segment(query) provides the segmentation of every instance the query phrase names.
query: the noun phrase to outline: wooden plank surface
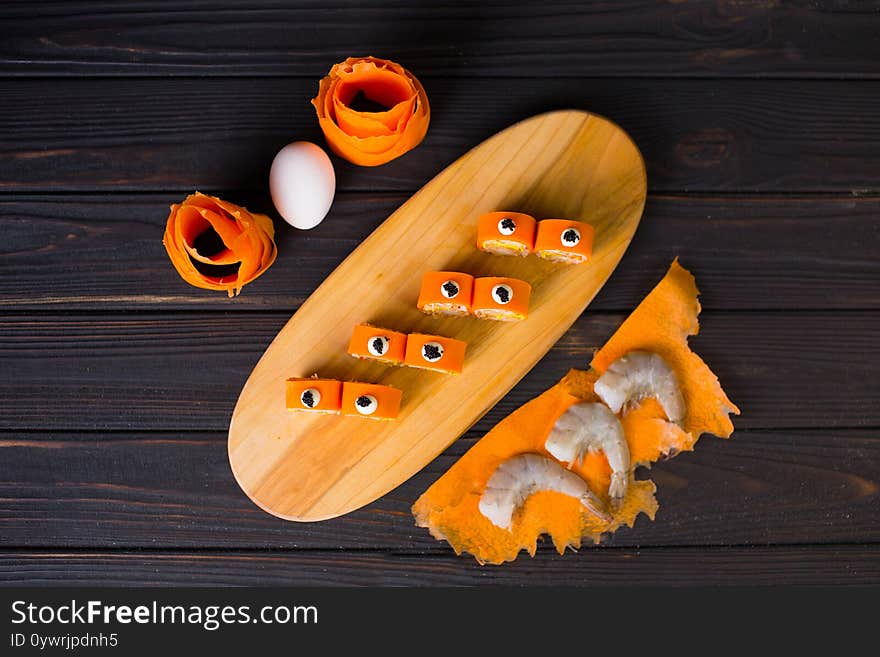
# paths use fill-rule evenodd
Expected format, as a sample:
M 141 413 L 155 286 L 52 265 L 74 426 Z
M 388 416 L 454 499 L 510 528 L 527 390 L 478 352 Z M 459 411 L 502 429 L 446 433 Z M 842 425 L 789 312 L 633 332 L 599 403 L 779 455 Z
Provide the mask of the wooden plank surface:
M 242 385 L 259 356 L 289 317 L 280 313 L 151 313 L 129 317 L 119 314 L 14 315 L 0 319 L 0 351 L 3 355 L 3 376 L 0 380 L 0 429 L 59 430 L 225 430 Z M 731 398 L 744 412 L 737 422 L 739 428 L 871 427 L 880 425 L 880 388 L 871 384 L 880 365 L 880 351 L 876 342 L 880 311 L 815 312 L 720 312 L 703 313 L 701 333 L 690 342 L 718 375 Z M 481 431 L 558 380 L 572 367 L 587 367 L 594 349 L 602 345 L 623 319 L 623 314 L 586 312 L 540 362 L 476 427 Z
M 403 194 L 339 194 L 325 223 L 309 232 L 296 231 L 276 218 L 279 258 L 271 269 L 235 299 L 191 287 L 182 281 L 170 265 L 161 242 L 169 204 L 180 200 L 182 195 L 171 192 L 151 194 L 0 196 L 0 231 L 5 237 L 0 249 L 0 279 L 15 282 L 0 287 L 0 308 L 23 311 L 77 309 L 122 309 L 278 310 L 292 312 L 375 227 L 408 198 Z M 709 196 L 657 195 L 649 197 L 643 221 L 620 266 L 592 304 L 590 309 L 629 312 L 642 299 L 677 254 L 696 275 L 704 310 L 880 309 L 880 261 L 869 254 L 880 251 L 880 233 L 877 229 L 880 197 L 751 195 L 745 196 Z M 266 191 L 230 195 L 253 210 L 274 213 Z
M 226 456 L 225 432 L 203 433 L 150 432 L 8 433 L 0 434 L 0 499 L 0 548 L 160 548 L 382 549 L 414 552 L 443 549 L 426 531 L 415 527 L 409 506 L 476 441 L 480 434 L 472 432 L 455 443 L 417 475 L 375 503 L 346 516 L 322 523 L 288 523 L 262 512 L 243 495 L 233 479 Z M 729 442 L 705 435 L 695 452 L 683 454 L 638 474 L 657 483 L 660 510 L 654 523 L 642 516 L 632 529 L 626 528 L 603 540 L 603 545 L 620 547 L 797 544 L 808 536 L 813 543 L 879 542 L 880 430 L 802 430 L 737 431 Z M 590 559 L 594 552 L 587 548 L 581 558 Z
M 424 82 L 432 105 L 432 123 L 424 143 L 398 160 L 378 168 L 357 167 L 335 159 L 339 190 L 414 192 L 462 153 L 506 126 L 539 112 L 574 107 L 611 117 L 636 141 L 646 160 L 650 191 L 880 192 L 880 115 L 876 110 L 880 81 L 814 81 L 728 80 L 723 85 L 707 80 L 625 80 L 545 77 L 512 84 L 506 79 L 425 78 Z M 316 93 L 317 79 L 280 78 L 106 79 L 59 79 L 48 85 L 43 79 L 0 79 L 0 191 L 76 191 L 177 190 L 176 196 L 196 190 L 265 189 L 269 166 L 276 151 L 290 141 L 304 139 L 323 143 L 309 99 Z
M 236 479 L 249 497 L 266 510 L 289 520 L 316 521 L 340 516 L 370 503 L 412 476 L 493 407 L 566 332 L 613 273 L 638 227 L 646 201 L 646 177 L 643 159 L 628 135 L 608 120 L 581 111 L 568 110 L 536 115 L 498 133 L 460 157 L 391 215 L 321 284 L 273 340 L 249 376 L 236 403 L 229 427 L 229 457 Z M 589 264 L 555 266 L 537 258 L 501 258 L 480 252 L 475 246 L 479 216 L 510 206 L 535 217 L 559 217 L 589 223 Z M 525 293 L 511 291 L 507 312 L 520 301 L 519 316 L 528 320 L 512 324 L 463 318 L 429 318 L 416 307 L 425 271 L 457 271 L 481 277 L 502 276 L 525 282 Z M 284 403 L 287 379 L 316 374 L 341 380 L 379 383 L 399 391 L 392 423 L 346 417 L 345 401 L 339 416 L 289 412 Z M 409 365 L 414 333 L 454 337 L 463 347 L 455 376 L 449 376 L 446 358 L 437 363 L 447 374 L 427 374 L 418 367 L 430 365 L 420 357 L 415 367 L 393 368 L 367 360 L 356 363 L 347 352 L 354 327 L 365 321 L 409 333 L 406 361 Z M 474 312 L 478 312 L 478 281 L 474 283 Z
M 475 561 L 449 553 L 345 552 L 181 552 L 21 551 L 0 553 L 0 584 L 36 586 L 57 584 L 61 579 L 69 585 L 153 586 L 157 585 L 200 586 L 325 586 L 385 586 L 540 585 L 544 586 L 605 585 L 619 586 L 770 585 L 812 585 L 877 586 L 880 582 L 880 548 L 876 545 L 830 545 L 738 548 L 603 549 L 559 557 L 549 546 L 542 546 L 536 559 L 523 558 L 502 567 L 479 566 Z
M 648 3 L 638 0 L 607 2 L 497 2 L 429 4 L 351 1 L 265 2 L 175 2 L 173 11 L 163 2 L 111 3 L 91 1 L 48 3 L 4 1 L 0 14 L 0 75 L 164 75 L 181 74 L 254 76 L 272 74 L 318 76 L 346 56 L 371 54 L 396 58 L 420 75 L 516 77 L 540 75 L 577 76 L 585 70 L 608 77 L 631 76 L 879 77 L 875 45 L 880 3 L 869 1 L 780 2 L 679 0 L 668 3 Z
M 0 584 L 586 584 L 880 584 L 878 360 L 880 160 L 879 68 L 880 2 L 729 1 L 519 3 L 512 0 L 438 6 L 373 0 L 267 0 L 246 6 L 232 1 L 124 2 L 8 0 L 0 7 L 0 397 Z M 321 524 L 288 524 L 253 508 L 234 483 L 226 460 L 225 430 L 242 382 L 273 335 L 326 275 L 398 205 L 447 164 L 487 136 L 527 115 L 573 106 L 610 116 L 632 135 L 646 157 L 651 191 L 643 224 L 616 274 L 575 327 L 489 415 L 416 477 L 360 512 Z M 703 293 L 703 333 L 693 341 L 744 412 L 731 442 L 705 437 L 696 452 L 654 466 L 661 508 L 656 521 L 618 532 L 599 548 L 560 558 L 545 544 L 537 557 L 498 568 L 480 568 L 413 526 L 408 508 L 413 500 L 493 423 L 588 358 L 677 256 L 693 269 Z M 336 161 L 340 194 L 328 221 L 312 233 L 279 230 L 279 261 L 234 301 L 189 288 L 172 272 L 159 241 L 169 205 L 198 188 L 271 213 L 265 182 L 276 149 L 295 138 L 323 142 L 308 101 L 330 64 L 357 53 L 401 60 L 425 82 L 435 115 L 425 144 L 396 162 L 370 171 Z

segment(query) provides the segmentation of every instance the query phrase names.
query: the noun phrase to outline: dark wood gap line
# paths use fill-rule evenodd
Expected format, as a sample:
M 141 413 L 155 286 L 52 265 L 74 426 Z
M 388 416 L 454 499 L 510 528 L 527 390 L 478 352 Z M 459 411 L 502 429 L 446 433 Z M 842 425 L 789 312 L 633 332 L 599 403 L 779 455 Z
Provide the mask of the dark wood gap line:
M 291 316 L 298 310 L 299 306 L 284 310 L 247 307 L 237 308 L 207 308 L 201 307 L 196 309 L 176 308 L 166 309 L 159 306 L 146 306 L 142 308 L 115 310 L 111 305 L 105 308 L 68 308 L 64 310 L 56 310 L 49 308 L 31 308 L 24 304 L 20 306 L 6 306 L 0 303 L 0 321 L 7 317 L 14 318 L 24 316 L 57 317 L 98 316 L 118 315 L 118 319 L 137 319 L 138 315 L 152 316 L 165 314 L 175 316 L 212 315 L 229 314 L 239 316 L 245 315 L 254 316 L 284 317 Z M 835 309 L 803 307 L 795 308 L 769 308 L 755 307 L 722 309 L 703 308 L 699 317 L 724 314 L 739 315 L 768 315 L 777 316 L 807 314 L 835 315 L 846 314 L 876 314 L 880 319 L 880 311 L 875 307 L 848 307 Z M 636 307 L 587 309 L 583 313 L 598 316 L 629 315 Z
M 796 188 L 783 191 L 770 191 L 758 189 L 740 189 L 733 191 L 721 189 L 695 189 L 651 188 L 649 179 L 648 197 L 669 196 L 684 196 L 696 198 L 729 197 L 754 197 L 770 198 L 774 196 L 795 198 L 799 197 L 871 199 L 880 196 L 880 187 L 843 190 L 838 192 L 818 191 Z M 170 188 L 119 187 L 110 191 L 97 188 L 93 190 L 70 189 L 66 190 L 56 185 L 50 190 L 23 187 L 20 191 L 3 191 L 10 196 L 30 195 L 35 196 L 62 196 L 66 195 L 85 196 L 91 195 L 170 194 L 181 196 L 193 193 L 193 189 L 188 187 Z M 388 194 L 411 196 L 419 189 L 379 189 L 354 186 L 337 190 L 337 194 L 377 195 Z M 200 185 L 198 191 L 211 195 L 220 196 L 231 193 L 267 193 L 268 185 L 257 187 L 214 188 Z
M 185 434 L 191 439 L 196 434 L 205 434 L 205 443 L 219 442 L 226 442 L 226 437 L 218 438 L 212 434 L 221 433 L 221 430 L 183 428 L 179 430 L 159 429 L 126 429 L 113 427 L 105 429 L 91 429 L 79 428 L 43 430 L 30 428 L 18 430 L 14 430 L 6 428 L 0 430 L 0 441 L 12 439 L 18 436 L 54 436 L 58 437 L 65 436 L 101 436 L 118 434 L 127 435 L 136 434 L 140 435 L 148 434 L 151 439 L 160 439 L 164 437 L 172 441 L 174 436 Z M 134 442 L 140 438 L 130 438 Z M 866 427 L 859 427 L 860 430 Z
M 680 198 L 699 200 L 738 198 L 759 198 L 763 200 L 786 200 L 804 198 L 820 200 L 863 200 L 867 202 L 880 199 L 880 188 L 863 192 L 848 190 L 841 191 L 791 190 L 677 190 L 673 189 L 654 192 L 649 192 L 648 197 L 657 199 Z M 80 189 L 64 190 L 55 188 L 42 191 L 14 191 L 4 190 L 0 191 L 0 203 L 36 201 L 63 197 L 85 198 L 90 197 L 111 198 L 123 196 L 147 198 L 181 193 L 181 189 L 147 189 L 139 188 L 112 190 L 84 190 Z M 372 189 L 344 189 L 335 191 L 337 197 L 377 196 L 408 197 L 418 190 L 411 191 L 398 189 Z M 205 187 L 200 189 L 203 193 L 217 195 L 225 193 L 250 192 L 267 192 L 268 184 L 265 189 L 255 187 L 213 188 Z
M 185 435 L 189 441 L 195 436 L 203 435 L 203 442 L 207 444 L 215 443 L 222 444 L 226 442 L 225 430 L 184 427 L 178 430 L 142 428 L 128 429 L 114 427 L 91 429 L 77 427 L 69 429 L 12 429 L 6 428 L 0 429 L 0 441 L 9 440 L 23 436 L 44 436 L 47 442 L 51 442 L 54 438 L 98 436 L 114 436 L 115 441 L 124 436 L 132 436 L 128 442 L 137 442 L 144 439 L 151 440 L 163 439 L 173 443 L 175 437 Z M 789 432 L 799 434 L 821 434 L 831 432 L 865 432 L 878 431 L 877 441 L 880 441 L 880 425 L 836 425 L 832 427 L 792 427 L 784 426 L 767 426 L 738 429 L 729 440 L 735 440 L 737 432 L 745 434 L 775 434 Z M 477 439 L 485 434 L 481 431 L 476 431 L 474 436 L 468 437 L 470 429 L 455 440 L 470 439 Z M 710 434 L 704 434 L 703 438 L 714 437 Z M 222 433 L 222 436 L 213 435 Z
M 0 550 L 0 557 L 7 555 L 33 554 L 42 555 L 65 554 L 87 555 L 92 554 L 164 554 L 187 555 L 224 554 L 242 554 L 257 553 L 262 555 L 275 554 L 343 554 L 350 553 L 396 555 L 408 557 L 426 557 L 449 556 L 453 554 L 451 548 L 423 549 L 408 550 L 397 548 L 348 547 L 344 548 L 316 547 L 305 548 L 283 547 L 225 547 L 213 546 L 178 548 L 170 547 L 124 547 L 116 548 L 75 546 L 71 547 L 27 547 L 3 546 Z M 875 547 L 880 548 L 880 542 L 831 542 L 778 543 L 766 544 L 745 543 L 684 545 L 665 545 L 655 544 L 638 546 L 612 545 L 585 545 L 578 551 L 583 553 L 592 549 L 620 552 L 656 552 L 668 550 L 697 552 L 708 550 L 721 551 L 748 548 L 763 549 L 820 548 Z M 551 545 L 547 539 L 538 544 Z
M 126 80 L 169 78 L 182 80 L 259 78 L 264 80 L 275 79 L 281 81 L 314 80 L 317 85 L 320 75 L 264 73 L 245 71 L 238 73 L 227 72 L 215 74 L 209 73 L 213 65 L 204 65 L 205 74 L 189 73 L 174 74 L 173 70 L 180 65 L 172 64 L 145 64 L 136 62 L 129 65 L 138 67 L 151 66 L 157 70 L 153 73 L 71 73 L 47 72 L 43 74 L 6 72 L 0 75 L 0 80 L 99 80 L 103 79 Z M 620 75 L 582 75 L 564 73 L 552 75 L 554 79 L 573 80 L 643 80 L 706 81 L 714 80 L 725 81 L 790 81 L 794 82 L 815 81 L 880 82 L 880 74 L 859 73 L 849 74 L 843 73 L 822 75 L 808 74 L 732 74 L 722 75 L 709 73 L 705 75 L 691 74 L 638 75 L 634 74 Z M 549 76 L 529 75 L 502 75 L 475 74 L 464 76 L 468 80 L 516 80 L 529 81 L 545 79 Z M 460 75 L 434 75 L 419 76 L 420 81 L 445 80 L 462 80 Z M 57 63 L 35 62 L 35 66 L 53 66 Z M 121 61 L 111 65 L 122 67 L 127 65 Z M 182 65 L 191 69 L 199 65 Z M 107 64 L 101 63 L 96 66 L 103 66 Z

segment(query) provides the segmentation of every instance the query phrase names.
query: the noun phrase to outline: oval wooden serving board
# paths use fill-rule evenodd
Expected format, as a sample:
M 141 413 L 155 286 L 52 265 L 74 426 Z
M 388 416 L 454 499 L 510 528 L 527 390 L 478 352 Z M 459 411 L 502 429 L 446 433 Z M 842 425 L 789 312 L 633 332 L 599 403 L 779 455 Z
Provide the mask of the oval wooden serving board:
M 231 420 L 228 445 L 231 466 L 239 485 L 258 506 L 279 517 L 300 521 L 325 520 L 356 509 L 382 496 L 425 466 L 507 393 L 540 359 L 580 315 L 611 274 L 628 245 L 640 220 L 646 197 L 646 174 L 641 154 L 626 133 L 603 117 L 572 110 L 537 115 L 498 133 L 454 162 L 398 209 L 361 244 L 304 303 L 270 345 L 243 388 Z M 481 213 L 498 210 L 522 211 L 539 218 L 570 218 L 589 222 L 596 228 L 592 261 L 573 266 L 548 263 L 532 255 L 526 258 L 493 256 L 476 250 L 476 220 Z M 533 287 L 529 319 L 513 324 L 464 318 L 437 318 L 421 315 L 416 306 L 422 273 L 429 270 L 463 271 L 478 276 L 510 276 L 529 281 Z M 356 360 L 346 353 L 353 326 L 363 322 L 405 332 L 424 332 L 462 339 L 468 344 L 463 374 L 455 376 Z M 325 377 L 389 384 L 404 391 L 400 417 L 392 422 L 286 411 L 285 379 L 315 374 Z

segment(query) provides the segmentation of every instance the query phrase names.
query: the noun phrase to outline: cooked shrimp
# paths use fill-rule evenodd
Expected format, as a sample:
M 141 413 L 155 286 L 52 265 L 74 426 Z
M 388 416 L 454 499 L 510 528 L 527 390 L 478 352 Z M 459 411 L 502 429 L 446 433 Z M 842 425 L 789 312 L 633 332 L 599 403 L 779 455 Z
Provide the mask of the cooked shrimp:
M 514 512 L 533 494 L 542 491 L 554 491 L 576 498 L 586 509 L 606 522 L 611 519 L 600 501 L 581 477 L 565 468 L 558 463 L 542 455 L 527 453 L 512 457 L 500 464 L 490 478 L 482 495 L 479 504 L 479 511 L 495 525 L 503 529 L 510 529 Z
M 648 397 L 657 399 L 670 421 L 679 423 L 685 415 L 685 404 L 675 374 L 662 357 L 655 353 L 642 351 L 632 351 L 613 362 L 594 385 L 594 390 L 613 412 L 618 413 L 627 406 Z
M 570 468 L 575 464 L 580 464 L 587 452 L 603 451 L 612 470 L 609 494 L 614 500 L 625 496 L 629 476 L 630 460 L 629 450 L 621 423 L 606 405 L 599 403 L 580 403 L 569 407 L 559 418 L 554 425 L 545 443 L 545 447 L 550 454 L 560 461 L 568 463 Z

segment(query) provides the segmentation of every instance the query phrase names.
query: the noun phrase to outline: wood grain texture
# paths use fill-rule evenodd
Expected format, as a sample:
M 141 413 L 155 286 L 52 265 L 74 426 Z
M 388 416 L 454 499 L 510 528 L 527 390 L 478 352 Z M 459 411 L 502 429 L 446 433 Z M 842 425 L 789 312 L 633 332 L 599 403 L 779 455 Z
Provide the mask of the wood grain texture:
M 0 426 L 0 584 L 316 584 L 611 584 L 880 584 L 877 367 L 880 132 L 877 2 L 726 0 L 446 3 L 442 6 L 373 0 L 307 0 L 124 2 L 6 0 L 0 8 Z M 224 435 L 240 384 L 285 320 L 360 241 L 413 192 L 472 145 L 520 118 L 559 107 L 580 107 L 611 117 L 632 135 L 646 157 L 651 190 L 645 220 L 619 269 L 585 314 L 531 373 L 470 432 L 405 484 L 362 510 L 326 523 L 288 524 L 257 509 L 241 494 L 228 468 Z M 661 508 L 656 521 L 619 532 L 602 547 L 559 558 L 544 544 L 537 558 L 490 570 L 458 557 L 413 526 L 408 505 L 493 423 L 558 379 L 572 364 L 581 366 L 660 276 L 675 254 L 694 270 L 703 293 L 703 332 L 693 342 L 744 412 L 731 442 L 705 437 L 696 452 L 654 466 Z M 279 262 L 233 302 L 192 289 L 175 277 L 159 244 L 168 206 L 198 188 L 271 212 L 265 182 L 275 150 L 295 138 L 323 142 L 308 101 L 330 64 L 357 53 L 400 60 L 425 82 L 435 111 L 427 141 L 399 161 L 368 171 L 335 160 L 341 193 L 327 223 L 309 234 L 281 229 Z
M 561 557 L 543 545 L 536 559 L 522 559 L 502 567 L 478 566 L 475 561 L 450 554 L 404 554 L 392 552 L 248 552 L 226 553 L 56 551 L 0 553 L 0 583 L 10 586 L 91 585 L 116 586 L 342 586 L 410 586 L 523 585 L 562 586 L 611 585 L 615 586 L 778 585 L 786 584 L 815 585 L 874 586 L 880 584 L 880 547 L 873 545 L 750 547 L 725 548 L 603 549 Z
M 0 319 L 0 430 L 226 430 L 235 401 L 247 376 L 266 347 L 288 319 L 288 314 L 240 313 L 47 314 L 10 315 Z M 719 377 L 730 397 L 744 412 L 736 421 L 737 428 L 851 428 L 880 426 L 880 390 L 875 384 L 880 358 L 876 340 L 880 311 L 811 312 L 705 312 L 701 317 L 701 332 L 690 343 Z M 517 407 L 558 381 L 572 367 L 587 367 L 594 349 L 602 345 L 624 319 L 624 314 L 586 312 L 539 363 L 474 429 L 483 432 Z
M 876 78 L 880 72 L 872 50 L 877 33 L 878 2 L 764 2 L 681 0 L 671 3 L 647 3 L 642 1 L 521 3 L 517 2 L 448 3 L 440 7 L 426 3 L 274 1 L 246 4 L 230 1 L 175 3 L 173 12 L 161 1 L 126 3 L 125 9 L 99 2 L 40 3 L 28 0 L 3 3 L 0 16 L 0 73 L 8 75 L 171 75 L 178 74 L 254 76 L 272 74 L 318 76 L 349 55 L 372 54 L 399 60 L 420 75 L 481 76 L 515 78 L 525 76 L 578 76 L 587 71 L 596 76 L 715 76 Z
M 280 256 L 271 269 L 235 299 L 193 288 L 181 280 L 169 263 L 161 242 L 169 204 L 182 198 L 171 192 L 165 194 L 17 196 L 0 200 L 0 279 L 12 283 L 0 287 L 0 309 L 30 312 L 37 310 L 197 309 L 230 312 L 245 310 L 294 310 L 357 245 L 407 198 L 404 194 L 338 194 L 328 219 L 316 229 L 300 233 L 275 218 Z M 704 310 L 880 309 L 880 261 L 869 255 L 880 251 L 880 232 L 877 228 L 880 205 L 879 197 L 706 196 L 649 195 L 643 221 L 619 267 L 591 304 L 593 310 L 629 311 L 637 305 L 676 255 L 696 274 Z M 274 214 L 267 193 L 230 193 L 229 198 L 254 210 Z
M 342 515 L 373 501 L 413 475 L 463 433 L 515 385 L 578 318 L 615 269 L 639 224 L 646 199 L 646 177 L 642 156 L 627 135 L 607 119 L 576 111 L 561 111 L 534 116 L 495 135 L 459 158 L 393 213 L 321 284 L 277 335 L 248 378 L 236 404 L 229 426 L 229 457 L 234 476 L 248 496 L 263 509 L 288 520 L 317 521 Z M 506 208 L 536 216 L 588 221 L 595 231 L 589 263 L 579 266 L 551 264 L 538 258 L 498 257 L 476 249 L 477 221 L 482 214 Z M 429 318 L 416 308 L 424 271 L 461 271 L 476 276 L 504 276 L 526 281 L 530 288 L 526 322 L 506 323 L 466 318 Z M 356 362 L 346 353 L 353 327 L 364 322 L 399 331 L 451 337 L 467 343 L 462 372 L 453 376 L 365 361 Z M 315 375 L 347 381 L 359 381 L 389 385 L 404 393 L 399 415 L 391 422 L 287 411 L 284 403 L 286 379 Z
M 582 108 L 610 118 L 630 134 L 646 158 L 650 191 L 855 192 L 880 192 L 880 116 L 876 111 L 880 82 L 728 80 L 722 85 L 709 80 L 664 80 L 560 79 L 548 76 L 514 84 L 502 79 L 425 78 L 424 82 L 432 104 L 432 124 L 422 145 L 395 161 L 378 168 L 354 167 L 335 158 L 338 190 L 414 192 L 462 153 L 503 128 L 536 113 L 561 108 Z M 190 192 L 266 188 L 271 157 L 287 142 L 304 139 L 324 144 L 309 100 L 317 90 L 317 80 L 281 78 L 107 79 L 66 80 L 0 79 L 0 191 L 77 191 L 176 190 L 176 197 Z
M 409 510 L 412 503 L 480 437 L 473 431 L 457 441 L 418 474 L 376 502 L 343 517 L 320 523 L 288 523 L 262 512 L 242 494 L 229 471 L 224 432 L 179 434 L 175 432 L 53 433 L 0 433 L 0 548 L 245 548 L 427 551 L 447 548 L 415 525 Z M 619 547 L 796 544 L 808 538 L 811 543 L 880 543 L 880 494 L 880 430 L 816 430 L 737 431 L 729 442 L 705 435 L 695 452 L 683 454 L 638 474 L 657 483 L 660 510 L 654 523 L 642 516 L 632 529 L 625 528 L 603 540 L 603 545 Z M 592 548 L 585 548 L 584 559 L 591 558 Z

